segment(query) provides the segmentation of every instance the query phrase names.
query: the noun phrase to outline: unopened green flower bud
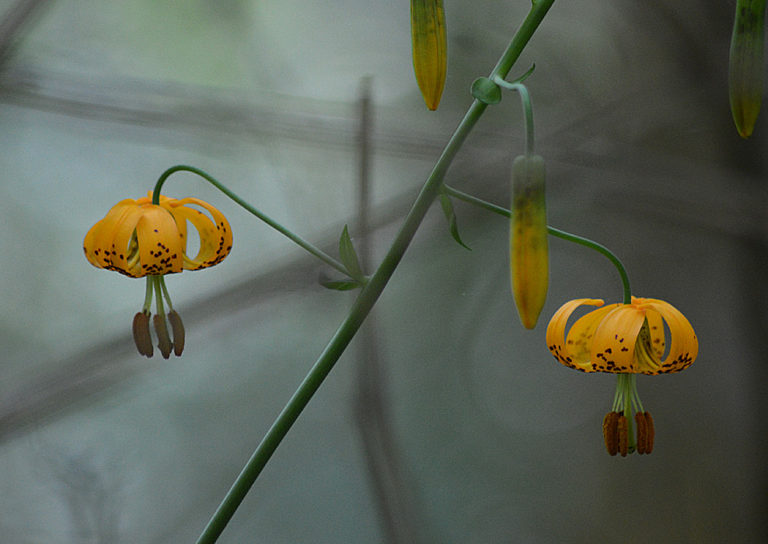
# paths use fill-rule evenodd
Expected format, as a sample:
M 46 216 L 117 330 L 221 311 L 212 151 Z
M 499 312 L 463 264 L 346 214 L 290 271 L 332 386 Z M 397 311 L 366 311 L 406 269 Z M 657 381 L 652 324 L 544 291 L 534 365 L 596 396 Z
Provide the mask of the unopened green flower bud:
M 766 0 L 738 0 L 737 4 L 730 51 L 729 72 L 729 94 L 732 115 L 739 134 L 744 138 L 748 138 L 752 133 L 760 110 L 763 91 L 763 80 L 764 64 L 763 60 L 764 44 L 764 32 Z

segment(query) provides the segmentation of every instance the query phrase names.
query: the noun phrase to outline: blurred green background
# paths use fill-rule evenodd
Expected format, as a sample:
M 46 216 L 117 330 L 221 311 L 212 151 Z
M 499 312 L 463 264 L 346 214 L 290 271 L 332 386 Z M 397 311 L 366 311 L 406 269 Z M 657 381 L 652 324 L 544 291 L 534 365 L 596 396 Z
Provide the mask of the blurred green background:
M 448 80 L 439 111 L 427 112 L 412 75 L 408 3 L 335 1 L 3 0 L 0 4 L 0 238 L 3 311 L 0 315 L 0 543 L 193 543 L 248 457 L 345 315 L 355 294 L 326 291 L 316 281 L 331 272 L 192 175 L 177 174 L 164 186 L 168 196 L 205 198 L 228 216 L 236 236 L 232 254 L 216 269 L 167 277 L 168 288 L 187 329 L 187 347 L 182 358 L 140 358 L 130 338 L 130 321 L 143 302 L 144 283 L 92 268 L 81 255 L 84 232 L 120 199 L 143 196 L 167 167 L 183 162 L 206 170 L 269 215 L 332 253 L 344 224 L 378 263 L 437 156 L 469 104 L 471 80 L 488 74 L 531 4 L 528 0 L 445 1 L 449 48 Z M 734 2 L 558 0 L 512 73 L 537 65 L 528 83 L 534 104 L 538 152 L 547 159 L 549 222 L 612 247 L 628 268 L 635 295 L 666 299 L 686 314 L 700 338 L 699 359 L 684 374 L 638 378 L 642 400 L 657 422 L 656 449 L 651 456 L 612 458 L 605 454 L 599 425 L 613 398 L 614 376 L 581 374 L 557 365 L 543 342 L 546 322 L 563 301 L 581 296 L 620 300 L 622 287 L 612 265 L 595 252 L 552 239 L 550 295 L 536 330 L 522 330 L 509 291 L 507 221 L 457 202 L 456 212 L 467 251 L 451 240 L 438 205 L 432 209 L 371 318 L 278 450 L 220 540 L 224 543 L 709 543 L 766 541 L 765 419 L 762 415 L 766 326 L 766 116 L 748 142 L 740 140 L 729 116 L 726 69 Z M 510 160 L 524 148 L 518 97 L 507 94 L 501 104 L 488 110 L 448 173 L 447 183 L 502 205 L 508 201 Z M 370 206 L 364 209 L 368 230 L 359 229 L 361 95 L 364 76 L 370 76 Z

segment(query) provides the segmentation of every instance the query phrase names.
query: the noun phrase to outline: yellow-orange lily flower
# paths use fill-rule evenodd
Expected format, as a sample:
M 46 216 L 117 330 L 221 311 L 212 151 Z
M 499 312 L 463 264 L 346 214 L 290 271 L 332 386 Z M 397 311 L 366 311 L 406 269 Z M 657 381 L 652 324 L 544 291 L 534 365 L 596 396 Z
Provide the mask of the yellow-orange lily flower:
M 160 195 L 158 204 L 153 204 L 151 191 L 147 197 L 123 200 L 111 208 L 105 217 L 96 223 L 85 236 L 83 247 L 87 260 L 96 267 L 115 271 L 131 277 L 147 277 L 145 301 L 142 311 L 136 314 L 133 323 L 133 337 L 140 354 L 151 357 L 153 353 L 152 342 L 149 328 L 150 308 L 153 298 L 156 298 L 157 312 L 153 320 L 162 357 L 168 358 L 172 350 L 178 357 L 183 351 L 185 334 L 181 318 L 173 309 L 164 281 L 163 275 L 189 270 L 197 270 L 219 264 L 229 253 L 232 246 L 232 233 L 228 221 L 216 208 L 201 200 L 194 198 L 174 199 Z M 199 250 L 193 258 L 187 254 L 188 221 L 199 233 Z M 163 304 L 164 298 L 170 310 L 166 316 Z M 209 216 L 189 204 L 198 206 L 209 212 Z M 170 323 L 173 339 L 169 335 L 166 317 Z
M 160 195 L 159 204 L 152 204 L 151 192 L 147 197 L 123 200 L 110 209 L 106 216 L 89 230 L 84 241 L 84 251 L 89 262 L 97 267 L 116 271 L 132 277 L 143 277 L 147 275 L 161 275 L 210 267 L 220 262 L 228 255 L 232 245 L 232 233 L 228 222 L 221 212 L 206 202 L 195 198 L 173 199 Z M 195 258 L 186 254 L 187 239 L 187 220 L 198 230 L 200 244 L 199 250 Z M 199 206 L 210 212 L 210 218 L 197 209 L 188 207 L 189 203 Z
M 566 366 L 586 372 L 637 373 L 653 375 L 680 371 L 691 365 L 698 352 L 698 341 L 690 323 L 675 307 L 662 300 L 632 297 L 631 304 L 612 304 L 586 314 L 575 322 L 566 336 L 565 331 L 567 320 L 576 308 L 583 305 L 602 306 L 605 301 L 598 299 L 578 299 L 567 302 L 555 313 L 548 326 L 546 336 L 547 345 L 557 360 Z M 671 341 L 669 353 L 664 357 L 666 343 L 663 322 L 669 329 Z
M 684 370 L 692 364 L 698 353 L 698 340 L 691 325 L 684 315 L 669 303 L 656 299 L 632 297 L 630 304 L 611 304 L 603 307 L 604 301 L 599 299 L 578 299 L 567 302 L 555 313 L 548 326 L 546 336 L 547 346 L 558 361 L 568 367 L 585 372 L 605 372 L 619 374 L 612 410 L 603 420 L 603 432 L 607 450 L 612 455 L 619 453 L 624 456 L 635 451 L 639 453 L 651 453 L 655 434 L 652 416 L 644 410 L 636 388 L 635 374 L 656 375 Z M 582 305 L 603 306 L 578 318 L 566 334 L 567 321 L 574 311 Z M 633 435 L 632 415 L 634 411 L 637 430 L 637 441 Z M 664 324 L 669 331 L 670 342 L 668 351 Z

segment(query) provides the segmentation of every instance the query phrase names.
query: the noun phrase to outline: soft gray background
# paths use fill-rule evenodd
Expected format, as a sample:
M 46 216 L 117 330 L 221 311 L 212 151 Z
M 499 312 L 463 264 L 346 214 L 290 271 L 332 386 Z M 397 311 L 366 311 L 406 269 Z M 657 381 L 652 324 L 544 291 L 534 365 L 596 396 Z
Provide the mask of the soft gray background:
M 371 262 L 381 257 L 425 176 L 468 105 L 470 81 L 488 73 L 530 5 L 529 0 L 445 1 L 450 50 L 447 85 L 439 111 L 426 111 L 412 76 L 407 2 L 274 0 L 3 1 L 0 13 L 0 239 L 3 310 L 0 316 L 0 543 L 193 543 L 238 472 L 340 322 L 355 294 L 326 291 L 316 281 L 327 269 L 191 175 L 176 174 L 165 187 L 168 195 L 202 197 L 226 212 L 236 233 L 232 256 L 214 269 L 168 277 L 170 293 L 187 326 L 187 347 L 182 359 L 139 358 L 129 337 L 130 321 L 143 301 L 144 283 L 88 266 L 80 251 L 83 235 L 119 199 L 144 195 L 164 169 L 184 162 L 206 169 L 265 212 L 332 252 L 345 222 L 358 242 L 358 99 L 363 75 L 373 76 Z M 763 413 L 766 318 L 766 113 L 750 141 L 738 139 L 728 108 L 726 80 L 733 2 L 558 0 L 513 73 L 537 66 L 528 84 L 535 104 L 538 151 L 547 158 L 550 223 L 606 243 L 625 261 L 637 295 L 667 299 L 688 315 L 701 341 L 698 361 L 683 374 L 638 379 L 643 401 L 657 421 L 656 451 L 649 457 L 611 458 L 604 453 L 599 426 L 613 396 L 614 377 L 577 374 L 557 364 L 544 347 L 544 324 L 563 301 L 581 296 L 619 300 L 622 286 L 609 262 L 593 252 L 552 239 L 550 297 L 535 331 L 522 330 L 508 288 L 507 222 L 457 202 L 458 221 L 471 253 L 452 242 L 438 206 L 431 211 L 362 336 L 350 347 L 266 469 L 220 540 L 227 543 L 679 543 L 762 542 L 766 537 L 765 419 Z M 448 174 L 448 183 L 500 204 L 508 200 L 510 159 L 523 148 L 518 97 L 506 96 L 501 105 L 490 108 Z

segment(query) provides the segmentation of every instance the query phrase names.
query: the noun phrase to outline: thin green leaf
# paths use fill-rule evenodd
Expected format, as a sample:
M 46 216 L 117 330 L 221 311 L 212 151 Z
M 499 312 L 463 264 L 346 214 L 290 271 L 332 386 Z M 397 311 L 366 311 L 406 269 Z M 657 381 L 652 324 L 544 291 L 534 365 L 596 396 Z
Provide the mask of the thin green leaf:
M 444 213 L 449 224 L 449 229 L 452 236 L 456 242 L 466 249 L 471 251 L 471 248 L 464 243 L 461 238 L 458 229 L 456 217 L 453 206 L 452 201 L 448 195 L 441 191 L 440 197 L 441 205 Z
M 357 281 L 353 280 L 331 280 L 329 281 L 322 281 L 320 282 L 322 286 L 328 289 L 340 291 L 346 291 L 356 289 L 363 286 Z
M 357 254 L 355 250 L 348 232 L 348 227 L 345 225 L 339 241 L 339 253 L 341 261 L 347 269 L 350 276 L 359 283 L 364 277 Z

